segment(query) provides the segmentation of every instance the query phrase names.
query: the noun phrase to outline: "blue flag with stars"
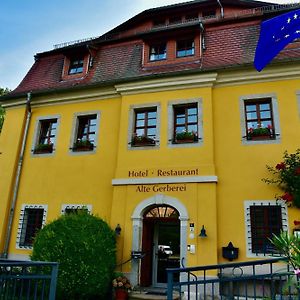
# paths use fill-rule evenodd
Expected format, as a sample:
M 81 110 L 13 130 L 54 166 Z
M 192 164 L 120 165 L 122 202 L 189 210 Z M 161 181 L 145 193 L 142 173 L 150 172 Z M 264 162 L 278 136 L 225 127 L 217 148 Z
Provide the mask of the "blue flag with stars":
M 260 36 L 257 45 L 254 62 L 254 65 L 257 71 L 261 71 L 281 50 L 295 39 L 300 37 L 300 9 L 287 13 L 281 15 L 265 21 L 261 23 L 261 27 Z

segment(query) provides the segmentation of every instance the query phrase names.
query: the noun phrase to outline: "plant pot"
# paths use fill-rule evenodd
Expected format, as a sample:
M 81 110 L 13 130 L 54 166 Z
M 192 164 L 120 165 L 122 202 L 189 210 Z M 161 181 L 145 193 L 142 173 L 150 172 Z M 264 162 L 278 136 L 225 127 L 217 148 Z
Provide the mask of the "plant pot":
M 128 293 L 125 289 L 121 289 L 119 288 L 115 290 L 115 300 L 127 300 L 128 298 Z
M 73 149 L 74 152 L 88 151 L 92 151 L 94 147 L 94 145 L 88 145 L 84 146 L 75 146 Z
M 248 140 L 270 140 L 271 138 L 271 136 L 269 135 L 259 135 L 257 136 L 248 136 Z
M 175 142 L 176 144 L 191 143 L 195 143 L 195 140 L 193 139 L 179 139 L 181 140 L 176 140 Z

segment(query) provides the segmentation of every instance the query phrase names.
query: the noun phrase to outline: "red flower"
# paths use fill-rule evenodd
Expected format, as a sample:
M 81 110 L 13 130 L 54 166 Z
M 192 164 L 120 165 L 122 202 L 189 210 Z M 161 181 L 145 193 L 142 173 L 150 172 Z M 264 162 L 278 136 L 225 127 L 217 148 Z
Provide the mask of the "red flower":
M 292 202 L 293 200 L 293 195 L 292 195 L 287 192 L 285 194 L 281 196 L 282 199 L 288 202 Z
M 296 226 L 300 225 L 300 221 L 298 221 L 294 220 L 294 225 Z
M 286 167 L 285 163 L 282 162 L 278 164 L 277 163 L 276 168 L 278 170 L 282 170 L 286 168 Z
M 300 167 L 299 167 L 295 169 L 295 173 L 296 175 L 300 175 Z

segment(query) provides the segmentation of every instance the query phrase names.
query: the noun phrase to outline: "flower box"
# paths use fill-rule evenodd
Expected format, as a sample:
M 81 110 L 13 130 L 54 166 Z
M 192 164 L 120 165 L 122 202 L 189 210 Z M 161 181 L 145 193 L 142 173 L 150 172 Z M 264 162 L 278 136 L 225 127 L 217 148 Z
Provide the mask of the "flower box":
M 155 146 L 156 143 L 154 139 L 147 136 L 133 136 L 132 138 L 131 145 L 136 147 L 149 146 Z
M 88 140 L 78 140 L 78 141 L 74 143 L 72 150 L 75 152 L 88 151 L 92 151 L 94 148 L 94 144 L 92 143 Z
M 195 143 L 199 140 L 198 139 L 197 135 L 193 132 L 180 132 L 175 135 L 175 139 L 174 142 L 175 144 L 188 143 Z
M 247 134 L 247 139 L 250 140 L 263 140 L 274 139 L 275 137 L 272 131 L 272 127 L 270 126 L 266 128 L 265 127 L 251 128 L 248 129 Z
M 37 144 L 34 150 L 33 151 L 34 154 L 41 154 L 52 153 L 53 151 L 53 144 L 51 143 L 49 144 Z

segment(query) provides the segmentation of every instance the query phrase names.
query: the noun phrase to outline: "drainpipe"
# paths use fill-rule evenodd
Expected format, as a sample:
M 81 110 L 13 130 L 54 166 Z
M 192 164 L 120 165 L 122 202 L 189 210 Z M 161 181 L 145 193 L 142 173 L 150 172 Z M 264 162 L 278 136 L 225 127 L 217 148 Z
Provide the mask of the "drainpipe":
M 217 0 L 218 3 L 220 7 L 221 11 L 221 18 L 224 18 L 224 9 L 220 1 L 221 0 Z
M 12 226 L 14 215 L 16 203 L 19 187 L 21 173 L 22 169 L 24 153 L 27 139 L 28 132 L 31 116 L 31 108 L 30 104 L 31 100 L 31 93 L 27 94 L 26 108 L 26 112 L 27 114 L 25 126 L 24 128 L 22 141 L 21 148 L 19 153 L 18 164 L 15 176 L 15 180 L 13 188 L 13 193 L 10 207 L 6 232 L 4 244 L 4 250 L 2 255 L 3 259 L 8 257 L 8 250 L 11 238 Z

